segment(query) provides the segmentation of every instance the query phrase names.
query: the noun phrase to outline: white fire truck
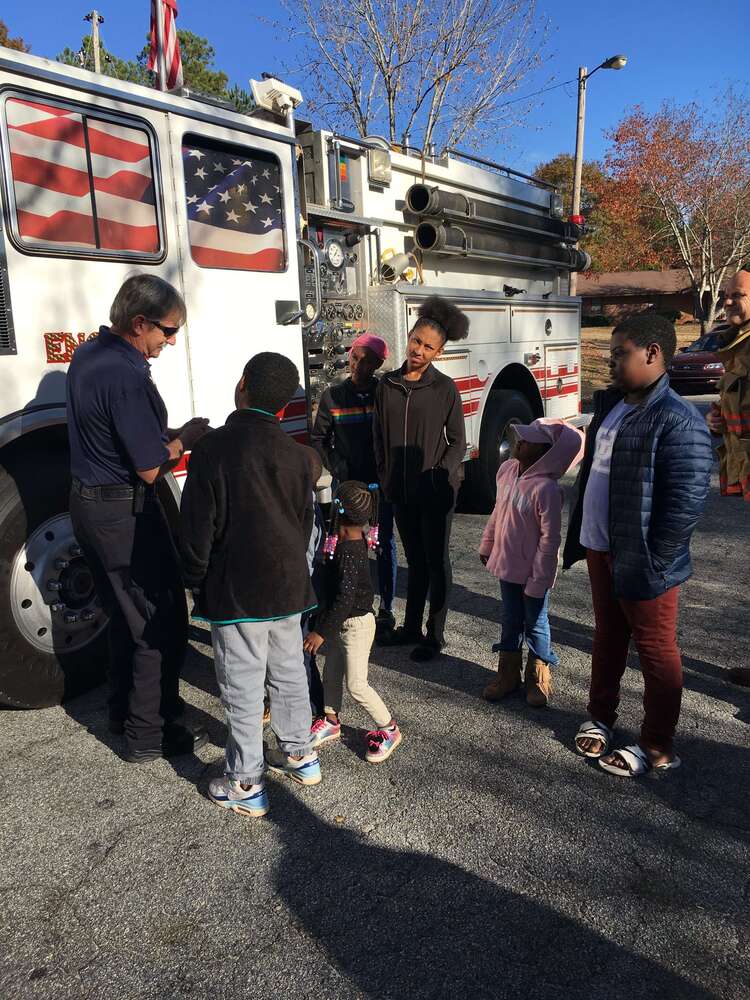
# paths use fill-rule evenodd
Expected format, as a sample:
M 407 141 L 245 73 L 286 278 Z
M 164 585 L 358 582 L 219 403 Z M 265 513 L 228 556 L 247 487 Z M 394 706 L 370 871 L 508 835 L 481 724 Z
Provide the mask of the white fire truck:
M 485 507 L 491 502 L 497 465 L 507 452 L 507 425 L 546 414 L 574 419 L 579 412 L 579 301 L 567 295 L 569 274 L 588 265 L 575 246 L 579 227 L 563 220 L 561 200 L 553 189 L 505 168 L 455 151 L 427 157 L 379 138 L 355 139 L 313 129 L 292 116 L 301 95 L 274 79 L 252 84 L 258 110 L 251 117 L 202 98 L 167 94 L 0 48 L 0 171 L 3 175 L 0 226 L 0 703 L 23 707 L 51 705 L 102 678 L 105 664 L 107 620 L 68 518 L 69 463 L 65 403 L 66 369 L 74 350 L 104 323 L 120 282 L 136 270 L 158 273 L 182 290 L 189 317 L 176 345 L 152 369 L 174 427 L 195 415 L 220 425 L 232 407 L 234 386 L 248 357 L 261 350 L 281 351 L 297 364 L 305 383 L 282 417 L 289 432 L 304 438 L 314 403 L 326 385 L 344 376 L 350 341 L 365 328 L 386 338 L 394 367 L 403 361 L 406 336 L 422 299 L 436 292 L 448 296 L 470 315 L 470 338 L 447 348 L 436 364 L 456 381 L 463 400 L 467 437 L 466 494 Z M 170 517 L 177 513 L 183 467 L 159 484 Z M 260 236 L 241 220 L 262 208 Z M 223 207 L 223 228 L 212 225 Z M 224 175 L 238 171 L 233 185 Z

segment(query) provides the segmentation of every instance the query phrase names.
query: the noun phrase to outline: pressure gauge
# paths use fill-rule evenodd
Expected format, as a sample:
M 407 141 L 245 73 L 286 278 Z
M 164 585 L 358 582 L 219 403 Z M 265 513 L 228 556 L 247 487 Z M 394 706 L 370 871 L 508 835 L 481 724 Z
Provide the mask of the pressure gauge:
M 330 267 L 337 269 L 341 268 L 345 262 L 345 253 L 342 245 L 338 240 L 332 239 L 326 244 L 325 251 L 326 259 Z

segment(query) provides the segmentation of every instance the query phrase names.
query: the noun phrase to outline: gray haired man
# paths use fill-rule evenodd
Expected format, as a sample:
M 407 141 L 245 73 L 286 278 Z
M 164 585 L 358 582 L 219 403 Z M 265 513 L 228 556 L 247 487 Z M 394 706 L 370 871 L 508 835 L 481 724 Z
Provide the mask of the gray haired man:
M 94 575 L 100 597 L 110 617 L 110 728 L 126 736 L 126 760 L 136 763 L 189 752 L 206 741 L 206 733 L 195 733 L 175 721 L 183 712 L 178 680 L 186 648 L 186 609 L 177 556 L 155 485 L 206 432 L 208 421 L 196 418 L 173 432 L 168 429 L 166 407 L 151 378 L 149 360 L 158 358 L 166 344 L 173 345 L 187 314 L 179 291 L 156 275 L 138 274 L 124 281 L 110 310 L 111 327 L 101 326 L 98 336 L 76 350 L 67 375 L 67 402 L 72 481 L 70 509 L 75 534 Z

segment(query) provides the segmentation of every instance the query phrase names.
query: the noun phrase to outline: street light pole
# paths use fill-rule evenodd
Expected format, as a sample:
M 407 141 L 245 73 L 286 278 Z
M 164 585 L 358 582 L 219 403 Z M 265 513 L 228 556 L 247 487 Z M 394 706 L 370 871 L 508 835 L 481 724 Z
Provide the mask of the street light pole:
M 580 66 L 578 74 L 578 100 L 575 156 L 571 216 L 575 217 L 580 216 L 581 189 L 585 122 L 585 106 L 587 75 L 587 70 L 586 66 Z M 577 287 L 577 272 L 572 272 L 570 276 L 570 295 L 576 295 Z
M 619 70 L 627 64 L 627 58 L 621 54 L 617 54 L 604 61 L 588 74 L 586 66 L 579 67 L 578 80 L 578 98 L 576 140 L 572 203 L 571 210 L 571 221 L 579 222 L 580 210 L 584 139 L 586 86 L 588 79 L 600 69 L 608 69 Z M 577 289 L 577 272 L 570 272 L 570 295 L 575 296 Z

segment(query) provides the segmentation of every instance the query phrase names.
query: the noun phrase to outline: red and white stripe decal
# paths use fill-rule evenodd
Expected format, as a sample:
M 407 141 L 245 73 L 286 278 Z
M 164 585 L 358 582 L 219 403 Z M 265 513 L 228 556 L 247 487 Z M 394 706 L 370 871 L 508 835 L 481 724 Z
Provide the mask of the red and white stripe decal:
M 176 466 L 172 470 L 172 474 L 178 479 L 183 478 L 187 476 L 189 461 L 191 452 L 189 451 L 184 452 Z
M 579 390 L 579 367 L 577 363 L 573 365 L 561 365 L 556 369 L 540 367 L 529 370 L 538 385 L 541 397 L 544 400 L 577 394 Z M 479 411 L 482 397 L 488 379 L 481 381 L 477 375 L 472 375 L 453 379 L 461 395 L 464 416 L 471 416 Z M 558 388 L 557 380 L 562 380 L 562 386 Z M 554 380 L 554 384 L 545 384 Z
M 455 378 L 454 381 L 461 395 L 464 417 L 472 415 L 478 411 L 480 406 L 482 395 L 488 379 L 482 380 L 476 375 Z
M 298 395 L 292 399 L 278 415 L 282 428 L 298 441 L 305 444 L 309 444 L 308 411 L 308 402 L 306 396 Z

